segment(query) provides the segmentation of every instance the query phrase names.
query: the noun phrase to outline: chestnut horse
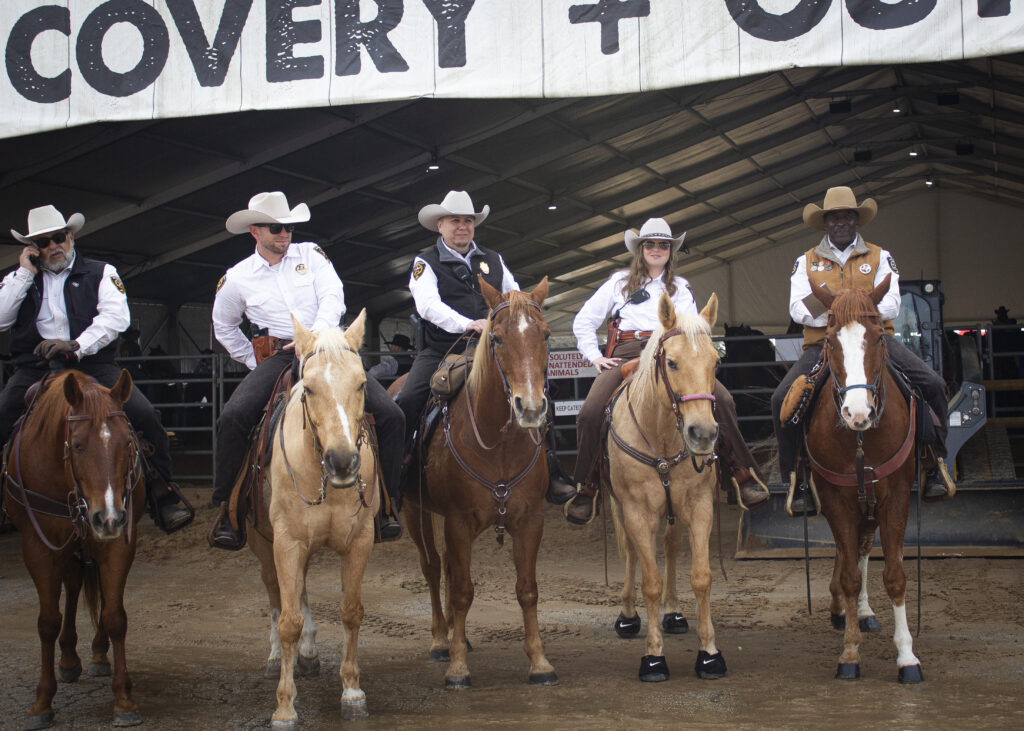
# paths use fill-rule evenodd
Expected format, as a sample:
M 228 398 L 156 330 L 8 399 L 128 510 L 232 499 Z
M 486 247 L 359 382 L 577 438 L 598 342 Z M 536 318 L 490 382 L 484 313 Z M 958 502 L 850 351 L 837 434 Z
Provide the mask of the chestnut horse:
M 642 354 L 634 379 L 618 392 L 613 402 L 607 448 L 614 524 L 620 551 L 627 557 L 621 611 L 614 628 L 622 638 L 637 635 L 641 622 L 634 603 L 636 565 L 639 560 L 648 622 L 646 653 L 641 660 L 639 679 L 648 683 L 668 680 L 669 670 L 663 651 L 663 631 L 680 634 L 689 630 L 676 592 L 676 560 L 682 540 L 682 523 L 688 527 L 691 556 L 690 583 L 697 600 L 699 649 L 695 669 L 701 678 L 719 678 L 726 674 L 726 663 L 717 648 L 710 612 L 710 584 L 709 540 L 713 522 L 716 481 L 713 450 L 719 432 L 712 406 L 718 354 L 711 341 L 711 331 L 717 316 L 717 296 L 713 293 L 699 316 L 675 312 L 671 299 L 664 293 L 659 303 L 660 326 L 652 334 Z M 655 543 L 659 527 L 664 517 L 669 518 L 664 540 L 665 580 L 658 574 Z M 667 610 L 659 625 L 659 606 Z
M 316 628 L 307 602 L 306 573 L 311 556 L 325 546 L 341 555 L 342 602 L 339 610 L 345 631 L 344 655 L 339 672 L 343 687 L 341 710 L 344 721 L 368 717 L 365 692 L 360 689 L 357 646 L 359 629 L 364 612 L 361 597 L 363 574 L 373 546 L 373 518 L 379 506 L 377 461 L 364 417 L 364 392 L 366 377 L 358 351 L 364 338 L 365 308 L 346 331 L 334 327 L 312 333 L 293 318 L 295 351 L 300 358 L 299 380 L 293 387 L 282 417 L 274 431 L 269 483 L 264 483 L 264 504 L 269 506 L 260 527 L 253 530 L 249 545 L 258 558 L 271 607 L 271 652 L 267 674 L 278 669 L 277 706 L 272 718 L 273 725 L 290 725 L 296 723 L 294 669 L 298 655 L 300 670 L 308 673 L 320 670 L 315 640 Z
M 923 681 L 919 660 L 914 654 L 906 614 L 906 581 L 902 563 L 904 538 L 916 465 L 914 457 L 915 405 L 908 405 L 887 366 L 887 354 L 877 304 L 889 289 L 889 276 L 871 292 L 842 290 L 834 295 L 813 289 L 820 300 L 830 309 L 824 351 L 831 370 L 830 382 L 814 406 L 807 426 L 806 447 L 821 506 L 837 546 L 830 589 L 832 622 L 835 627 L 845 627 L 844 644 L 836 675 L 840 679 L 859 678 L 859 649 L 862 629 L 878 628 L 867 600 L 866 579 L 868 556 L 878 529 L 885 561 L 883 581 L 893 606 L 899 682 L 914 683 Z
M 89 676 L 111 675 L 107 652 L 112 642 L 114 657 L 112 687 L 115 698 L 113 720 L 116 727 L 143 723 L 131 693 L 132 685 L 126 667 L 125 639 L 127 618 L 123 603 L 125 583 L 135 555 L 137 536 L 135 526 L 145 507 L 143 474 L 138 442 L 122 408 L 133 387 L 129 373 L 125 370 L 110 390 L 77 371 L 66 371 L 44 387 L 9 446 L 5 472 L 5 507 L 20 532 L 23 558 L 37 588 L 40 604 L 38 625 L 41 647 L 41 671 L 35 699 L 23 728 L 39 729 L 51 726 L 55 715 L 52 706 L 57 684 L 54 667 L 55 643 L 59 636 L 61 655 L 56 669 L 62 682 L 76 682 L 83 669 L 77 651 L 76 615 L 79 595 L 84 583 L 87 602 L 95 627 Z M 62 584 L 65 592 L 65 609 L 62 622 L 60 600 Z
M 444 681 L 447 688 L 468 688 L 471 682 L 467 661 L 466 618 L 475 593 L 469 567 L 473 540 L 493 524 L 500 543 L 506 531 L 512 536 L 517 598 L 522 610 L 525 634 L 524 647 L 530 661 L 529 682 L 541 685 L 557 684 L 557 676 L 546 658 L 538 627 L 536 561 L 543 530 L 543 515 L 548 476 L 543 450 L 548 407 L 545 383 L 549 329 L 540 309 L 549 289 L 546 276 L 531 293 L 513 291 L 502 294 L 480 279 L 483 296 L 491 309 L 464 389 L 444 408 L 443 424 L 423 448 L 424 466 L 420 484 L 415 477 L 407 481 L 405 524 L 419 550 L 421 570 L 428 583 L 432 609 L 430 660 L 451 659 Z M 447 612 L 442 609 L 440 591 L 442 560 L 435 543 L 435 535 L 444 536 Z

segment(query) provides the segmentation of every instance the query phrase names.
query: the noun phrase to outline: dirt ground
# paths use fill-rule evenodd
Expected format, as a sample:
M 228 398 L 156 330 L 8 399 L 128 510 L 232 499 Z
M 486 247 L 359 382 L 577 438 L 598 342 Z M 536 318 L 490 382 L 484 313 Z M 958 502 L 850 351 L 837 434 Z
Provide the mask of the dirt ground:
M 367 695 L 371 719 L 359 722 L 365 728 L 593 727 L 632 728 L 832 728 L 847 727 L 919 729 L 1024 728 L 1024 614 L 1021 559 L 927 559 L 924 564 L 923 628 L 914 645 L 927 682 L 917 686 L 897 684 L 891 612 L 881 581 L 881 563 L 872 561 L 869 587 L 883 632 L 864 636 L 861 681 L 833 680 L 842 635 L 828 624 L 829 559 L 811 560 L 813 616 L 807 616 L 803 561 L 725 561 L 728 580 L 713 566 L 712 608 L 718 644 L 728 664 L 727 678 L 701 681 L 693 672 L 697 648 L 696 632 L 666 637 L 665 652 L 672 674 L 666 683 L 641 683 L 636 676 L 645 641 L 618 639 L 612 629 L 621 582 L 621 562 L 609 545 L 609 587 L 604 584 L 602 521 L 583 529 L 570 528 L 550 505 L 539 563 L 540 623 L 548 657 L 561 679 L 554 688 L 527 685 L 521 616 L 514 594 L 514 574 L 509 543 L 501 549 L 488 532 L 476 541 L 474 558 L 475 600 L 469 616 L 472 689 L 447 692 L 443 687 L 444 665 L 428 663 L 429 603 L 410 539 L 375 547 L 364 583 L 365 616 L 360 636 L 361 684 Z M 268 647 L 269 613 L 255 558 L 247 551 L 232 553 L 210 550 L 203 539 L 214 512 L 202 508 L 193 527 L 166 537 L 146 518 L 127 591 L 128 659 L 136 699 L 148 729 L 247 729 L 269 727 L 277 679 L 263 676 Z M 38 673 L 37 597 L 21 559 L 17 534 L 0 535 L 0 728 L 18 728 L 32 701 Z M 340 593 L 337 555 L 325 551 L 312 560 L 308 587 L 323 668 L 319 677 L 297 680 L 300 729 L 341 727 L 339 666 L 343 632 L 337 612 Z M 58 729 L 108 728 L 113 704 L 108 679 L 83 677 L 75 685 L 61 685 L 54 702 Z M 695 601 L 688 588 L 688 560 L 682 560 L 679 574 L 685 615 L 694 623 Z M 725 509 L 723 546 L 735 545 L 736 508 Z M 79 616 L 79 652 L 87 657 L 91 629 L 85 609 Z M 908 615 L 914 628 L 916 586 L 913 562 L 908 562 Z M 195 490 L 195 504 L 206 504 L 208 491 Z

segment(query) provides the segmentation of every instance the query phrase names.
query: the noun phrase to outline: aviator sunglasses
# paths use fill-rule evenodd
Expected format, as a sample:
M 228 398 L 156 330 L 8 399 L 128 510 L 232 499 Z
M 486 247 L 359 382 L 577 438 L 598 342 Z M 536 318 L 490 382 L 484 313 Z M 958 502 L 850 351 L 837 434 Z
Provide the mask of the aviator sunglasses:
M 52 243 L 58 245 L 62 245 L 66 240 L 68 235 L 66 231 L 60 231 L 48 236 L 44 236 L 32 239 L 35 246 L 40 249 L 45 249 Z
M 254 224 L 256 225 L 268 229 L 270 233 L 275 235 L 280 234 L 283 230 L 289 233 L 293 232 L 295 228 L 295 224 L 286 224 L 274 223 L 270 224 L 266 223 Z
M 648 240 L 643 242 L 644 249 L 652 250 L 656 248 L 663 250 L 669 250 L 672 242 L 664 241 L 656 241 Z

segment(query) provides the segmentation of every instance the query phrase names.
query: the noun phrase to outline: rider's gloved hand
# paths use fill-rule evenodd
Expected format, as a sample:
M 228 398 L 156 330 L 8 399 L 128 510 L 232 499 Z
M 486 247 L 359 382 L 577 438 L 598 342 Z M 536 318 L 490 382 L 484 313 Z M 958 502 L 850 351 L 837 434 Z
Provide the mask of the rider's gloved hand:
M 47 339 L 39 343 L 33 351 L 35 355 L 47 360 L 52 360 L 56 358 L 61 358 L 68 359 L 80 348 L 79 343 L 75 340 Z

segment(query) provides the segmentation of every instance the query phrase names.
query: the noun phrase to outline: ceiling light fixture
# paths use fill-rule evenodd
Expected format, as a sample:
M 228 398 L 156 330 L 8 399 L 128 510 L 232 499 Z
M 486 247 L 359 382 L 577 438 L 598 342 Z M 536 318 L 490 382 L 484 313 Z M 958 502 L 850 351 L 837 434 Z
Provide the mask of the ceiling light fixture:
M 934 182 L 930 175 L 929 177 L 926 178 L 925 183 L 926 187 L 934 187 Z
M 894 104 L 893 108 L 892 109 L 892 113 L 897 114 L 901 113 L 901 108 L 898 104 Z
M 558 207 L 554 200 L 555 199 L 551 199 L 547 207 L 547 210 L 551 211 L 555 211 Z

